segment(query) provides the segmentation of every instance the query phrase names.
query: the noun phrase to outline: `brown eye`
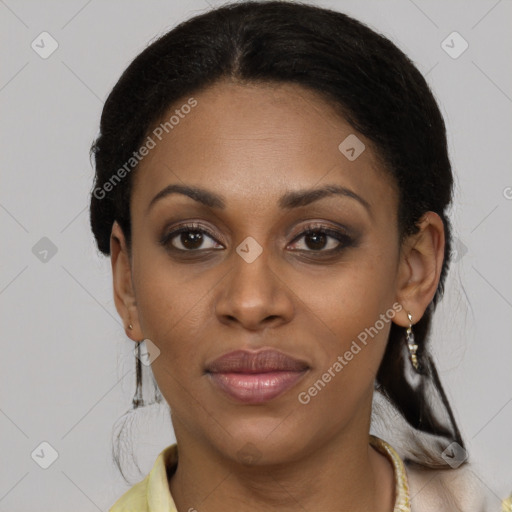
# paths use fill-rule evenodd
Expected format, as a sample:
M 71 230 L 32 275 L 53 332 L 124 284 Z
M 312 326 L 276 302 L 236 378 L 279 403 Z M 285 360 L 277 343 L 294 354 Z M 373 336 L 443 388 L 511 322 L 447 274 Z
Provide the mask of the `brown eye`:
M 352 244 L 352 239 L 344 233 L 324 227 L 319 227 L 315 228 L 309 228 L 298 236 L 294 241 L 294 250 L 310 252 L 330 252 L 339 250 Z M 302 238 L 305 242 L 298 243 Z
M 175 241 L 180 243 L 182 247 L 178 247 L 176 248 L 195 249 L 200 249 L 203 242 L 203 233 L 196 231 L 189 231 L 181 233 L 175 237 Z
M 316 250 L 320 250 L 325 248 L 328 242 L 330 237 L 324 233 L 320 232 L 313 232 L 315 233 L 310 233 L 304 236 L 305 244 L 309 249 Z
M 197 227 L 194 225 L 186 225 L 178 228 L 165 235 L 160 242 L 163 245 L 173 250 L 188 252 L 190 252 L 223 248 L 223 246 L 216 241 L 212 234 L 203 228 Z

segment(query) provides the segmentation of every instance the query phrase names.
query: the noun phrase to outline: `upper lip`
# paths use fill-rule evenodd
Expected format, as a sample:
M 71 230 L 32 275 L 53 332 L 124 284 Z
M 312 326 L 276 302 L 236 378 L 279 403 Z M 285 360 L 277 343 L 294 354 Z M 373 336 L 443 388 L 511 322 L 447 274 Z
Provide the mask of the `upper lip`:
M 292 357 L 274 349 L 267 349 L 256 352 L 247 350 L 238 350 L 227 353 L 214 360 L 206 366 L 207 373 L 264 373 L 276 371 L 293 371 L 297 372 L 306 370 L 309 366 L 303 361 Z

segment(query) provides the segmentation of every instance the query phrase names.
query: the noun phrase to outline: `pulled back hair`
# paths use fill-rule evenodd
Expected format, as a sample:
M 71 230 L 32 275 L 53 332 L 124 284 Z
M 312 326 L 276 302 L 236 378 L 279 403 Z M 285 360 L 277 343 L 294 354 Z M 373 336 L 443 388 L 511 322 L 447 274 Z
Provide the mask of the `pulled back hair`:
M 313 91 L 328 102 L 355 130 L 369 139 L 398 192 L 398 229 L 401 243 L 408 236 L 418 232 L 418 223 L 424 212 L 433 211 L 443 219 L 445 231 L 445 250 L 439 285 L 432 302 L 414 328 L 418 348 L 419 372 L 411 372 L 403 329 L 392 323 L 386 351 L 377 376 L 376 388 L 399 413 L 411 430 L 412 445 L 407 457 L 429 467 L 449 467 L 441 454 L 450 443 L 464 444 L 439 379 L 429 348 L 429 334 L 433 312 L 442 295 L 451 252 L 451 225 L 446 213 L 452 198 L 453 179 L 448 155 L 445 124 L 435 99 L 425 79 L 407 56 L 389 40 L 362 23 L 342 13 L 298 2 L 276 1 L 249 1 L 228 4 L 187 20 L 159 38 L 138 55 L 124 72 L 106 100 L 101 117 L 100 134 L 90 150 L 94 157 L 96 174 L 90 202 L 90 223 L 99 249 L 105 256 L 110 254 L 109 242 L 113 221 L 119 222 L 131 251 L 130 196 L 136 167 L 105 194 L 105 186 L 140 146 L 154 127 L 172 106 L 221 80 L 230 80 L 240 83 L 292 83 Z M 143 404 L 140 392 L 141 376 L 138 361 L 135 409 Z

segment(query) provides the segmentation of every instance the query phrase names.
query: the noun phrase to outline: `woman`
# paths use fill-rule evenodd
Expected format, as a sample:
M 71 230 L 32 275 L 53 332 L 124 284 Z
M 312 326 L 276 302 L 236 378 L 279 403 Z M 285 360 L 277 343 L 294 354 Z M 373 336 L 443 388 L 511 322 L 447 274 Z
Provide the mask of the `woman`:
M 162 451 L 149 475 L 118 500 L 111 512 L 132 511 L 309 510 L 358 512 L 488 510 L 468 464 L 464 443 L 429 354 L 428 336 L 432 315 L 441 296 L 450 258 L 451 232 L 446 212 L 452 196 L 452 177 L 442 116 L 427 84 L 410 60 L 391 42 L 345 14 L 303 4 L 270 1 L 226 5 L 183 23 L 146 48 L 127 68 L 104 105 L 99 136 L 93 147 L 97 173 L 91 199 L 91 225 L 100 251 L 111 257 L 116 308 L 139 352 L 135 409 L 141 405 L 141 361 L 150 364 L 159 389 L 169 405 L 177 443 Z M 386 439 L 369 434 L 379 396 L 398 414 L 386 423 Z M 391 435 L 400 426 L 401 456 L 390 443 Z

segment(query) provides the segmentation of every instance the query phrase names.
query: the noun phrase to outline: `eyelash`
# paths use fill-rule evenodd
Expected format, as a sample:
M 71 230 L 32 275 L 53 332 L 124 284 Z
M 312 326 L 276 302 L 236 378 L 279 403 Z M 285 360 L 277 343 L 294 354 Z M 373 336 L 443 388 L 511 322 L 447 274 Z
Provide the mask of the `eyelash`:
M 322 249 L 316 250 L 296 250 L 296 252 L 301 252 L 322 254 L 334 254 L 340 252 L 344 249 L 354 245 L 354 239 L 342 231 L 338 231 L 324 226 L 311 224 L 307 226 L 302 232 L 293 239 L 292 244 L 308 235 L 317 234 L 322 234 L 335 239 L 341 244 L 337 248 L 326 250 Z M 206 234 L 217 243 L 219 243 L 216 239 L 215 235 L 209 230 L 195 223 L 191 223 L 183 225 L 176 229 L 166 234 L 160 239 L 159 243 L 169 250 L 184 253 L 192 253 L 219 249 L 194 249 L 190 250 L 175 248 L 170 242 L 175 238 L 182 233 L 192 232 Z

